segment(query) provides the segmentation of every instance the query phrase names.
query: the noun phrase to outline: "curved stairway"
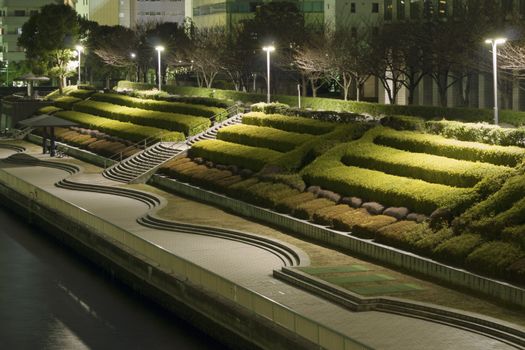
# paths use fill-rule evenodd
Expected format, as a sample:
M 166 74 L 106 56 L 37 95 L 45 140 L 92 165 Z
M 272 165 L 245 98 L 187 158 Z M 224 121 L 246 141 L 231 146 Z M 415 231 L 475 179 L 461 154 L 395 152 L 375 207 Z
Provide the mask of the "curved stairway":
M 120 182 L 129 183 L 145 183 L 149 177 L 159 166 L 187 149 L 187 145 L 183 142 L 178 143 L 170 142 L 158 142 L 152 146 L 104 170 L 103 176 L 109 179 Z
M 195 143 L 202 140 L 215 139 L 217 135 L 219 129 L 226 126 L 238 124 L 242 122 L 242 114 L 238 114 L 221 122 L 215 125 L 201 133 L 198 134 L 192 137 L 188 138 L 187 142 L 186 142 L 188 146 L 192 146 Z
M 45 161 L 24 153 L 16 153 L 2 160 L 2 162 L 19 165 L 42 166 L 62 170 L 67 172 L 70 174 L 74 174 L 80 171 L 79 167 L 71 164 L 67 164 L 59 162 L 49 161 Z

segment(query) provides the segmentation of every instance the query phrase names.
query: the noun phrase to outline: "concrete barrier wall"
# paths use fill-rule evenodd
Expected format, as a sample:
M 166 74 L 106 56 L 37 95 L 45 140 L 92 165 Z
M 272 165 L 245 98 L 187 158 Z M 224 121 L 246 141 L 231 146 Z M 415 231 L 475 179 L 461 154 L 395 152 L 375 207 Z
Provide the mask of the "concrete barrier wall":
M 96 216 L 85 210 L 48 193 L 1 169 L 0 170 L 0 182 L 5 186 L 30 199 L 33 203 L 60 213 L 72 221 L 88 227 L 91 231 L 102 234 L 119 243 L 124 245 L 138 255 L 142 256 L 158 265 L 164 270 L 175 275 L 182 281 L 186 280 L 231 301 L 255 314 L 283 327 L 297 336 L 308 340 L 324 348 L 338 350 L 369 349 L 368 347 L 349 337 L 302 316 L 292 310 L 261 295 L 234 283 L 222 277 L 191 262 L 181 258 Z
M 428 276 L 447 283 L 469 289 L 503 301 L 525 307 L 525 290 L 509 284 L 474 274 L 467 271 L 445 265 L 438 262 L 393 248 L 357 238 L 334 230 L 281 214 L 215 193 L 204 190 L 194 186 L 169 179 L 161 176 L 156 175 L 151 178 L 153 183 L 165 189 L 186 195 L 192 198 L 226 208 L 238 214 L 273 224 L 301 235 L 339 247 L 366 257 L 372 258 L 382 262 Z

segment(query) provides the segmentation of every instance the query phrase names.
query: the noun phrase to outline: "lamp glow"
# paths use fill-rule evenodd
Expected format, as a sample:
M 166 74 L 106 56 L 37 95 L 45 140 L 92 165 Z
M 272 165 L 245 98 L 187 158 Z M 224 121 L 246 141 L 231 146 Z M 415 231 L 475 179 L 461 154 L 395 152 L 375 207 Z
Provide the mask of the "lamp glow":
M 499 120 L 498 111 L 498 95 L 497 72 L 497 45 L 501 45 L 506 43 L 507 39 L 505 38 L 500 38 L 490 39 L 490 38 L 485 40 L 485 44 L 492 44 L 493 67 L 493 71 L 494 101 L 494 124 L 498 126 L 498 118 Z
M 267 103 L 270 103 L 271 99 L 270 94 L 270 53 L 274 51 L 275 51 L 275 47 L 272 45 L 268 46 L 264 46 L 262 49 L 266 52 L 267 56 Z
M 161 45 L 157 46 L 156 45 L 155 49 L 158 53 L 158 88 L 160 92 L 161 90 L 162 83 L 161 64 L 161 51 L 162 53 L 165 49 L 164 46 L 159 46 Z

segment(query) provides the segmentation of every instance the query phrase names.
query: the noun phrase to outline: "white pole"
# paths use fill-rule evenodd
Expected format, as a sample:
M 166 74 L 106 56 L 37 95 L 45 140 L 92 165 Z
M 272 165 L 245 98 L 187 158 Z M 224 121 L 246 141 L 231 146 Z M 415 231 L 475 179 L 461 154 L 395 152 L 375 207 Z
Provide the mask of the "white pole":
M 158 50 L 158 88 L 160 92 L 161 90 L 162 77 L 161 74 L 161 50 Z
M 492 43 L 493 55 L 493 69 L 494 91 L 494 121 L 495 125 L 498 125 L 498 97 L 497 70 L 497 44 L 495 39 Z
M 265 51 L 267 52 L 267 103 L 270 103 L 270 50 Z
M 77 86 L 81 84 L 81 51 L 79 48 L 78 53 L 78 79 Z
M 299 84 L 297 84 L 298 98 L 298 108 L 301 108 L 301 85 Z

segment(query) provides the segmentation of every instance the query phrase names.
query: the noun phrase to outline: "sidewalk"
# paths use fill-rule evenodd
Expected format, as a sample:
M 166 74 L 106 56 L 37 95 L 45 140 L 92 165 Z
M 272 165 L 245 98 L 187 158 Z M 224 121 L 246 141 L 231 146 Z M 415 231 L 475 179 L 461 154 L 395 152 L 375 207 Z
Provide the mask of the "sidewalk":
M 192 261 L 241 285 L 268 297 L 308 317 L 328 325 L 332 328 L 374 348 L 381 349 L 512 349 L 509 345 L 479 334 L 428 321 L 380 312 L 352 312 L 306 292 L 275 279 L 271 276 L 273 269 L 280 269 L 283 265 L 282 261 L 270 252 L 255 246 L 219 238 L 146 228 L 135 221 L 150 210 L 148 206 L 133 199 L 98 193 L 67 190 L 55 187 L 56 182 L 70 175 L 61 170 L 43 167 L 21 166 L 11 166 L 7 171 L 63 199 L 73 203 L 99 216 L 184 258 Z M 186 220 L 212 226 L 227 223 L 236 222 L 232 228 L 250 231 L 251 226 L 250 222 L 241 218 L 226 220 L 219 212 L 229 215 L 217 209 L 200 204 L 196 205 L 181 204 L 184 200 L 150 187 L 141 185 L 140 190 L 149 190 L 157 195 L 162 196 L 168 205 L 160 214 L 166 217 Z M 97 173 L 96 167 L 74 160 L 59 159 L 58 161 L 80 163 L 87 171 L 71 176 L 73 180 L 107 185 L 112 183 Z M 27 153 L 37 156 L 36 149 L 29 144 Z M 5 157 L 10 153 L 2 149 L 0 157 Z M 177 213 L 177 206 L 187 209 Z M 112 184 L 120 186 L 128 186 L 118 183 Z

